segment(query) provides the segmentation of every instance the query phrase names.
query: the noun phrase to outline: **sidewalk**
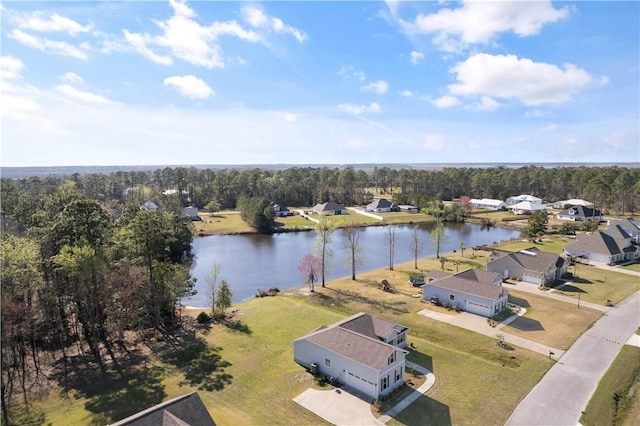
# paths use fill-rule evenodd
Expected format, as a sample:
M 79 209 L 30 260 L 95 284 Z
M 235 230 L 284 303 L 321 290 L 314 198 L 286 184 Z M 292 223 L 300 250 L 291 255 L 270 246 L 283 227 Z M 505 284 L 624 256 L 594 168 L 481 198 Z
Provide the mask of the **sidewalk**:
M 517 319 L 518 315 L 513 316 L 502 323 L 500 323 L 494 328 L 489 325 L 486 318 L 477 315 L 464 312 L 454 315 L 444 314 L 432 311 L 428 309 L 418 310 L 418 315 L 447 323 L 494 338 L 499 333 L 503 335 L 506 342 L 547 356 L 553 352 L 553 359 L 558 359 L 563 355 L 565 351 L 560 349 L 541 344 L 512 334 L 499 331 L 503 326 Z
M 393 407 L 385 414 L 377 419 L 380 423 L 386 423 L 414 402 L 432 387 L 435 383 L 435 377 L 433 373 L 427 369 L 410 361 L 406 361 L 406 366 L 409 368 L 415 369 L 426 376 L 426 381 L 422 385 Z

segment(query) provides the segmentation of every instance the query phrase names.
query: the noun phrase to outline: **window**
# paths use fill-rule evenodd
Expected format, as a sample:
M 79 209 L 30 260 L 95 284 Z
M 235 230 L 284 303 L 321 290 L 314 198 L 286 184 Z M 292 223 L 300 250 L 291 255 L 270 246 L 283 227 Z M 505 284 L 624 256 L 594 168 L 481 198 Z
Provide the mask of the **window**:
M 331 367 L 331 360 L 326 358 L 325 357 L 324 363 L 326 367 Z
M 404 332 L 399 335 L 398 335 L 397 339 L 397 343 L 398 345 L 404 342 L 406 334 Z
M 449 300 L 453 300 L 451 301 L 455 300 L 455 296 L 454 294 L 450 294 L 449 298 L 451 299 Z
M 395 363 L 395 351 L 389 356 L 388 361 L 388 365 L 391 365 L 394 361 Z
M 401 366 L 400 368 L 396 370 L 395 375 L 395 382 L 398 382 L 402 377 L 402 372 L 403 368 Z
M 388 381 L 388 376 L 383 378 L 382 378 L 381 382 L 381 386 L 382 390 L 383 390 L 387 389 L 389 384 Z

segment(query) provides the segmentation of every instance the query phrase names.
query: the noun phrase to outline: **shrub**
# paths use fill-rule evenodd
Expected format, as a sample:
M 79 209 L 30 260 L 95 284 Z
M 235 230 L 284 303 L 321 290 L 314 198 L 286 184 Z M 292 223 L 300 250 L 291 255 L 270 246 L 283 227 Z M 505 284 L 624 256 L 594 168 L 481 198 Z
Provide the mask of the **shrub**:
M 442 307 L 446 308 L 447 309 L 451 308 L 450 307 L 450 303 L 446 300 L 442 302 Z
M 211 317 L 210 315 L 203 311 L 197 317 L 197 322 L 200 324 L 204 324 L 210 322 L 212 318 Z

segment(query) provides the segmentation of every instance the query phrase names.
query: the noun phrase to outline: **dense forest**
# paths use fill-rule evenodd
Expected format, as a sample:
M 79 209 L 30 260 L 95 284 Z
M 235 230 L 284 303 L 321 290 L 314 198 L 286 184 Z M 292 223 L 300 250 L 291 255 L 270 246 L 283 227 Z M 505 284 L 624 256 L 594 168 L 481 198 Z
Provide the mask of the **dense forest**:
M 152 329 L 160 333 L 179 325 L 178 300 L 193 291 L 193 281 L 188 272 L 193 224 L 182 215 L 182 207 L 190 205 L 211 210 L 243 208 L 266 212 L 269 200 L 289 206 L 308 206 L 332 200 L 348 206 L 367 204 L 375 192 L 385 194 L 397 203 L 427 208 L 435 201 L 456 199 L 463 196 L 505 199 L 523 193 L 534 195 L 550 202 L 571 198 L 583 198 L 594 202 L 602 210 L 630 214 L 640 206 L 640 167 L 578 167 L 548 168 L 529 166 L 519 168 L 446 168 L 435 170 L 376 168 L 370 173 L 353 167 L 335 168 L 292 167 L 282 170 L 242 169 L 203 169 L 192 167 L 163 168 L 150 172 L 140 171 L 14 179 L 3 178 L 1 182 L 2 258 L 2 410 L 6 420 L 8 404 L 18 402 L 28 403 L 29 391 L 56 376 L 64 389 L 68 371 L 85 366 L 97 367 L 107 375 L 120 370 L 120 358 L 128 354 L 126 332 Z M 139 208 L 147 201 L 156 201 L 164 207 L 156 212 Z M 265 224 L 255 223 L 256 230 Z

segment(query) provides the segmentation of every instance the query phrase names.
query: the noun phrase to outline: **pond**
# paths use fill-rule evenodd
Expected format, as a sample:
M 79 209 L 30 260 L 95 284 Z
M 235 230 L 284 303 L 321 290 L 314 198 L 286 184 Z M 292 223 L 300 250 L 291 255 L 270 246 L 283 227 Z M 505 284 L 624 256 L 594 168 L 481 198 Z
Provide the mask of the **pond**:
M 220 266 L 219 282 L 222 278 L 228 282 L 232 291 L 234 303 L 254 297 L 259 289 L 276 287 L 282 291 L 306 284 L 298 269 L 303 257 L 312 252 L 317 233 L 311 231 L 266 235 L 218 235 L 195 238 L 193 244 L 194 261 L 191 270 L 191 275 L 196 278 L 197 295 L 183 300 L 184 306 L 205 307 L 210 305 L 208 294 L 208 278 L 214 265 Z M 519 236 L 519 231 L 495 227 L 484 228 L 479 224 L 446 224 L 446 240 L 441 246 L 441 254 L 458 250 L 461 240 L 468 248 L 505 240 Z M 386 226 L 362 227 L 359 242 L 362 249 L 362 264 L 356 272 L 365 272 L 389 266 L 389 253 Z M 419 257 L 435 257 L 435 250 L 430 239 L 431 231 L 436 224 L 413 224 L 409 225 L 393 225 L 395 232 L 395 246 L 394 265 L 413 260 L 412 242 L 413 232 L 416 227 L 423 246 Z M 332 236 L 332 241 L 329 246 L 333 254 L 326 277 L 326 281 L 351 275 L 351 270 L 347 263 L 349 252 L 345 247 L 345 238 L 338 229 Z

